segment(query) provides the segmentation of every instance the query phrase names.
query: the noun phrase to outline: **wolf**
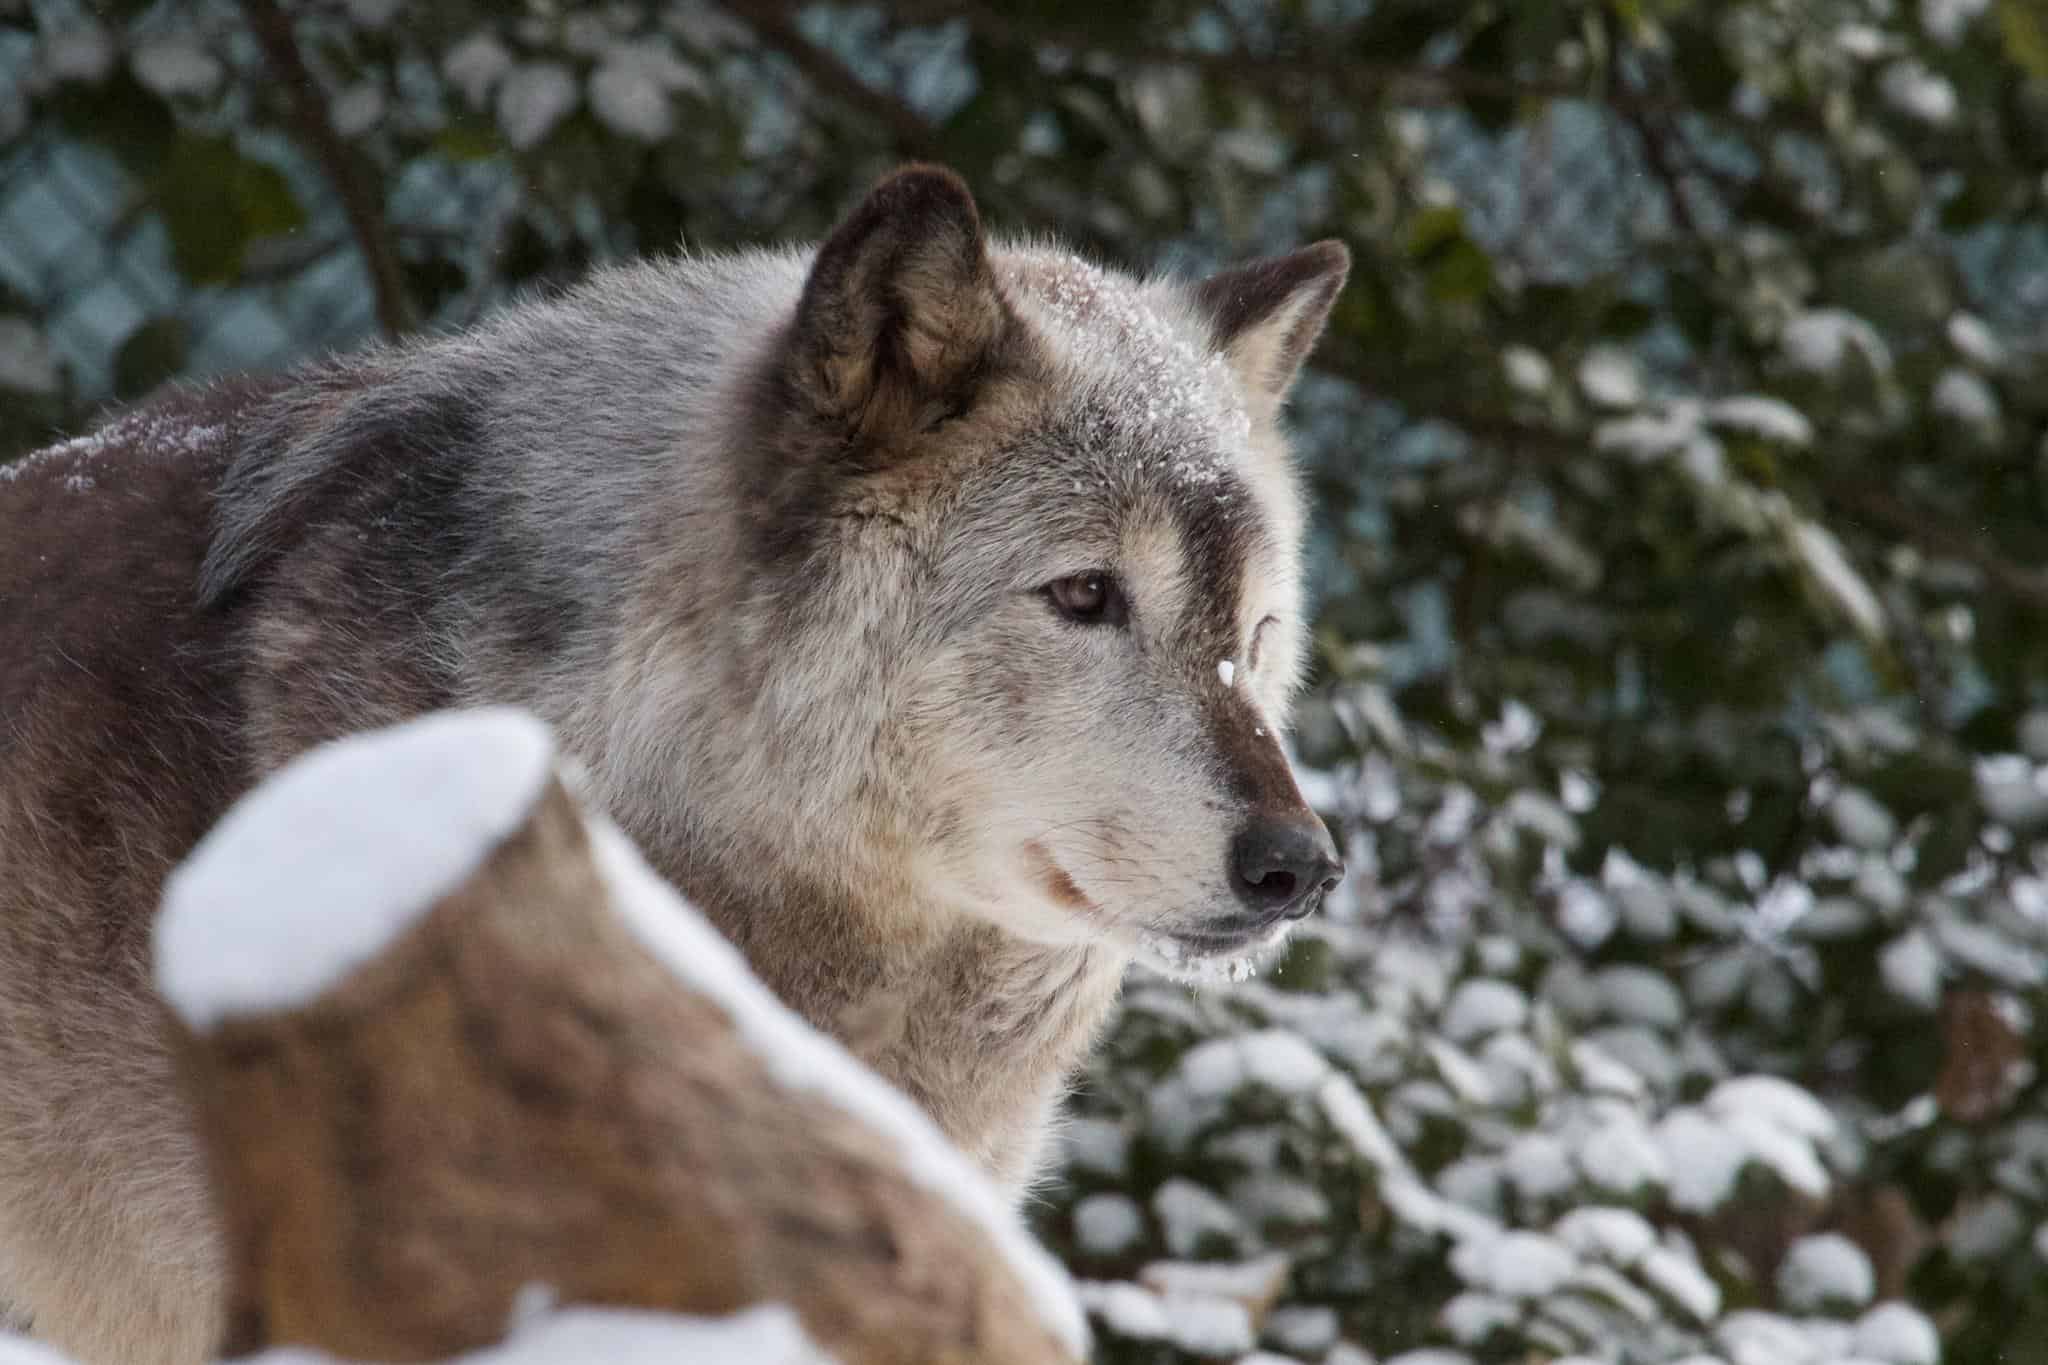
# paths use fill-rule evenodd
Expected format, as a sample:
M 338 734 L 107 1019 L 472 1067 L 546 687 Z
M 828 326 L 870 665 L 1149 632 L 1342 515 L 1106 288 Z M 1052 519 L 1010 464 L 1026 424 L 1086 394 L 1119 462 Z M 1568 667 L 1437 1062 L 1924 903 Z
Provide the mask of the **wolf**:
M 1247 960 L 1311 910 L 1342 870 L 1328 832 L 1298 792 L 1280 741 L 1305 654 L 1302 497 L 1280 410 L 1346 279 L 1348 252 L 1329 241 L 1190 281 L 1129 276 L 1042 241 L 992 240 L 964 183 L 944 168 L 910 166 L 881 181 L 820 246 L 635 262 L 462 333 L 375 349 L 280 376 L 185 389 L 0 471 L 0 1298 L 84 1361 L 189 1365 L 216 1339 L 223 1268 L 204 1172 L 145 962 L 162 881 L 232 800 L 313 744 L 442 708 L 510 703 L 541 715 L 582 767 L 585 793 L 720 928 L 779 996 L 914 1098 L 970 1157 L 1014 1192 L 1029 1186 L 1059 1097 L 1135 957 L 1195 976 Z

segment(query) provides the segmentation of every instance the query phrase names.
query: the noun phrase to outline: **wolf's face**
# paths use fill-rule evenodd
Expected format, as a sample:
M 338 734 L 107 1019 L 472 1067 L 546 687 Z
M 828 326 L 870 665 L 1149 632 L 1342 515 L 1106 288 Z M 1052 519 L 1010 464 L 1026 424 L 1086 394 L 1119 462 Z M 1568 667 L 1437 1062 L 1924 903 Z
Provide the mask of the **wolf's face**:
M 1306 639 L 1299 568 L 1302 507 L 1275 413 L 1341 285 L 1348 258 L 1330 243 L 1193 284 L 1132 281 L 1047 249 L 987 250 L 966 191 L 944 172 L 912 170 L 887 181 L 819 253 L 791 339 L 793 387 L 816 448 L 799 488 L 778 498 L 781 524 L 802 504 L 795 568 L 842 638 L 857 618 L 876 723 L 870 790 L 888 794 L 917 871 L 918 899 L 991 919 L 1022 937 L 1053 943 L 1108 942 L 1191 973 L 1242 960 L 1312 910 L 1341 868 L 1326 830 L 1301 799 L 1279 744 Z

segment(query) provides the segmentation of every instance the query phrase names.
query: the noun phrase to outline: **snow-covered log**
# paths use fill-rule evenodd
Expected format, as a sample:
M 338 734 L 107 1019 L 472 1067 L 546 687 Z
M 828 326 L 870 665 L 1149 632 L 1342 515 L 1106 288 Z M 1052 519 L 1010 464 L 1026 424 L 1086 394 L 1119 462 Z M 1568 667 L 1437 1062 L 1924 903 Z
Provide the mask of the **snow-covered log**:
M 840 1362 L 1056 1362 L 1080 1357 L 1085 1331 L 1070 1285 L 995 1194 L 910 1103 L 777 1003 L 718 934 L 647 869 L 615 829 L 584 816 L 561 778 L 546 728 L 521 712 L 456 712 L 329 746 L 299 761 L 230 813 L 172 880 L 157 937 L 158 983 L 180 1026 L 183 1066 L 205 1133 L 232 1259 L 228 1354 L 293 1343 L 347 1357 L 393 1361 L 445 1357 L 501 1339 L 518 1302 L 554 1301 L 714 1316 L 784 1304 L 823 1353 Z

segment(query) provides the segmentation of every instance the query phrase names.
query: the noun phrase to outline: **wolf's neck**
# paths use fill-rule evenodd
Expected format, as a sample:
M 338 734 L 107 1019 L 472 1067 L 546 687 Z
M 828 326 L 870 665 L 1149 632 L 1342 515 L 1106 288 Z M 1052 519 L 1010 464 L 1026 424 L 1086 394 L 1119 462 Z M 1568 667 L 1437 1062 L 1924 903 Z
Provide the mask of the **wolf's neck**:
M 1039 945 L 970 919 L 930 920 L 895 907 L 868 906 L 841 890 L 797 889 L 774 879 L 775 893 L 754 895 L 718 884 L 685 864 L 660 868 L 745 952 L 753 969 L 779 997 L 819 1029 L 832 1035 L 921 1105 L 952 1140 L 1008 1188 L 1019 1189 L 1034 1175 L 1047 1118 L 1114 1003 L 1126 960 L 1112 947 Z

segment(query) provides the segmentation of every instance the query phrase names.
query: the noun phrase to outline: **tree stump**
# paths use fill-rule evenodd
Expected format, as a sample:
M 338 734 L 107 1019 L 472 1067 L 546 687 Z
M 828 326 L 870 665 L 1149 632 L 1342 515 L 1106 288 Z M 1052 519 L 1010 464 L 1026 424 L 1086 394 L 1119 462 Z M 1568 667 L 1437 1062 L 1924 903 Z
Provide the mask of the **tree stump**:
M 846 1365 L 1035 1364 L 1078 1359 L 1085 1335 L 1069 1286 L 996 1195 L 906 1100 L 771 999 L 726 941 L 649 871 L 615 829 L 584 817 L 558 775 L 546 729 L 518 712 L 448 713 L 316 750 L 238 806 L 172 881 L 157 939 L 158 964 L 230 1245 L 229 1352 L 290 1343 L 381 1362 L 432 1360 L 501 1339 L 521 1290 L 538 1285 L 561 1302 L 723 1315 L 759 1304 L 787 1304 L 813 1341 Z

